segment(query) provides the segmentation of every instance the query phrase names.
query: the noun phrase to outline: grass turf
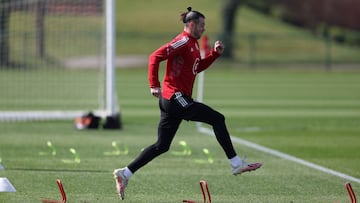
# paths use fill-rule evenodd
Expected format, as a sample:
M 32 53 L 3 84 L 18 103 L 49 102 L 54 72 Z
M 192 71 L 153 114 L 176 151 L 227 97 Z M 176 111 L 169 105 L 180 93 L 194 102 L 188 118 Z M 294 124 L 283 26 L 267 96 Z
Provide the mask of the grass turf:
M 260 70 L 254 71 L 234 69 L 224 69 L 222 63 L 216 63 L 212 69 L 206 72 L 205 85 L 205 102 L 225 114 L 230 134 L 264 145 L 355 177 L 359 177 L 359 121 L 360 99 L 358 82 L 360 76 L 358 72 L 337 72 L 281 70 Z M 7 177 L 17 189 L 17 193 L 1 193 L 0 202 L 40 202 L 42 198 L 61 199 L 56 184 L 56 179 L 62 179 L 69 202 L 119 202 L 112 177 L 112 170 L 126 165 L 139 153 L 142 148 L 155 141 L 158 116 L 157 101 L 149 95 L 145 69 L 126 70 L 118 70 L 117 87 L 124 127 L 122 131 L 78 131 L 72 128 L 72 121 L 14 122 L 0 122 L 0 157 L 6 170 L 0 172 L 1 177 Z M 345 180 L 236 144 L 235 146 L 240 155 L 247 155 L 250 161 L 260 161 L 265 164 L 260 170 L 236 177 L 231 175 L 227 160 L 214 138 L 196 132 L 194 123 L 183 122 L 169 152 L 150 163 L 133 177 L 126 192 L 126 202 L 180 202 L 184 199 L 201 200 L 198 180 L 208 180 L 213 202 L 349 202 L 344 185 Z M 130 154 L 117 156 L 107 156 L 103 153 L 112 151 L 111 141 L 127 144 Z M 170 152 L 182 150 L 178 142 L 182 140 L 186 141 L 192 150 L 191 156 L 175 156 Z M 74 159 L 69 148 L 75 148 L 81 159 L 81 163 L 64 163 L 62 159 Z M 40 154 L 50 151 L 45 143 L 50 140 L 57 149 L 57 156 Z M 215 160 L 213 164 L 206 163 L 206 157 L 202 152 L 203 147 L 209 149 Z M 360 186 L 354 182 L 353 189 L 359 192 Z
M 277 70 L 263 71 L 256 70 L 246 71 L 225 68 L 229 64 L 219 64 L 206 73 L 205 102 L 225 114 L 231 134 L 293 155 L 356 177 L 360 177 L 359 144 L 360 89 L 358 72 L 337 72 Z M 111 173 L 114 168 L 124 166 L 136 156 L 142 148 L 155 140 L 158 117 L 157 101 L 149 96 L 145 69 L 119 70 L 117 88 L 124 126 L 123 131 L 75 131 L 72 126 L 72 121 L 0 123 L 0 157 L 5 168 L 0 175 L 9 179 L 17 189 L 17 193 L 0 193 L 0 202 L 40 202 L 42 198 L 61 199 L 55 182 L 58 177 L 62 180 L 70 202 L 118 202 Z M 127 193 L 126 202 L 179 202 L 183 199 L 201 200 L 198 182 L 202 178 L 208 181 L 214 202 L 349 202 L 343 184 L 345 180 L 237 145 L 239 155 L 248 155 L 250 161 L 263 161 L 264 167 L 258 171 L 237 177 L 231 175 L 225 157 L 214 139 L 196 132 L 194 124 L 183 122 L 171 150 L 179 150 L 178 140 L 186 140 L 192 149 L 192 156 L 175 156 L 170 153 L 163 155 L 137 173 L 131 180 Z M 117 5 L 117 54 L 148 54 L 179 31 L 181 25 L 176 16 L 188 6 L 187 2 L 170 2 L 163 0 L 157 4 L 149 4 L 143 0 L 135 2 L 127 0 Z M 301 59 L 322 62 L 324 43 L 304 31 L 285 25 L 279 21 L 256 13 L 244 6 L 238 15 L 236 30 L 239 36 L 236 55 L 243 62 L 249 54 L 247 37 L 249 33 L 269 33 L 288 36 L 275 42 L 256 43 L 257 60 L 280 62 L 300 53 Z M 51 109 L 53 103 L 62 98 L 77 98 L 75 104 L 67 100 L 65 108 L 77 109 L 94 100 L 83 95 L 95 95 L 91 90 L 97 87 L 84 86 L 77 91 L 66 91 L 75 87 L 68 80 L 69 75 L 63 75 L 54 70 L 55 79 L 63 82 L 51 83 L 52 78 L 40 71 L 40 75 L 36 72 L 26 72 L 42 80 L 35 88 L 26 85 L 24 75 L 5 71 L 0 74 L 0 92 L 12 91 L 10 101 L 0 102 L 3 109 L 21 109 L 26 105 L 34 105 L 31 100 L 38 100 L 37 94 L 30 90 L 37 89 L 52 92 L 50 100 L 32 108 Z M 213 0 L 209 3 L 202 0 L 192 3 L 193 8 L 202 11 L 207 17 L 207 32 L 213 41 L 221 27 L 219 10 L 220 2 Z M 334 61 L 358 61 L 358 49 L 332 44 Z M 124 142 L 130 149 L 128 156 L 105 156 L 104 152 L 112 151 L 111 141 Z M 97 72 L 83 71 L 71 71 L 71 77 L 97 81 Z M 81 164 L 64 164 L 61 159 L 73 159 L 69 148 L 75 148 L 81 157 Z M 206 147 L 213 154 L 215 162 L 211 164 L 199 164 L 195 161 L 207 159 L 201 151 Z M 40 155 L 44 152 L 49 152 L 46 141 L 50 141 L 56 146 L 57 156 Z M 17 81 L 11 90 L 6 79 Z M 359 184 L 353 184 L 355 192 L 360 190 Z M 277 54 L 273 60 L 267 52 Z M 31 96 L 19 99 L 18 94 Z M 295 44 L 288 47 L 289 40 Z M 75 44 L 77 49 L 85 49 Z M 296 49 L 294 55 L 289 54 Z

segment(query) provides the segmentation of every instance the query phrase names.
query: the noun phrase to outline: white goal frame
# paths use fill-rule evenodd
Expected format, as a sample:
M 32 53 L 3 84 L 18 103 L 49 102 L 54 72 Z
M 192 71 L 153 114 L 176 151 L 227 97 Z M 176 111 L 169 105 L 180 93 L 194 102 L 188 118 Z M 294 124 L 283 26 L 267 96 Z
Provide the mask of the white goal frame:
M 105 72 L 106 72 L 105 77 L 106 82 L 105 85 L 105 95 L 104 108 L 97 109 L 91 110 L 95 115 L 103 118 L 116 117 L 118 118 L 120 114 L 120 109 L 118 103 L 116 99 L 115 78 L 115 0 L 105 0 L 105 10 L 106 32 L 105 37 L 106 35 Z M 26 110 L 22 111 L 0 111 L 0 121 L 13 121 L 36 120 L 54 120 L 73 119 L 84 115 L 85 114 L 90 113 L 85 111 L 48 110 L 40 111 L 29 111 Z

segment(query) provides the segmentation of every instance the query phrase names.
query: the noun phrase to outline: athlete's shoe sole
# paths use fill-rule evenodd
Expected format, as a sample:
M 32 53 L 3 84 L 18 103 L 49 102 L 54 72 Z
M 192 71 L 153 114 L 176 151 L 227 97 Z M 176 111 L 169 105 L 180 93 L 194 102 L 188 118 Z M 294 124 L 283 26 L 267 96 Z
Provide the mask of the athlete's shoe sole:
M 124 169 L 115 169 L 113 173 L 116 184 L 116 188 L 119 196 L 123 201 L 125 197 L 125 189 L 127 185 L 128 181 L 126 177 L 124 175 Z
M 242 165 L 238 167 L 234 168 L 233 167 L 232 173 L 233 171 L 233 175 L 239 175 L 245 172 L 248 172 L 256 170 L 262 166 L 262 163 L 247 163 L 244 161 Z

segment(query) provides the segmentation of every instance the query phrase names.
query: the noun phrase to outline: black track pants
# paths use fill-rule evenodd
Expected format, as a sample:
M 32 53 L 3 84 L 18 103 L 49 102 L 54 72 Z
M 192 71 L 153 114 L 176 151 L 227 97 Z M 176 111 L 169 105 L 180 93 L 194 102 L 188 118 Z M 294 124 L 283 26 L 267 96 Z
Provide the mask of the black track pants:
M 177 93 L 169 100 L 160 97 L 159 104 L 161 112 L 161 118 L 158 127 L 158 137 L 156 142 L 144 149 L 136 159 L 127 166 L 134 173 L 143 166 L 161 154 L 167 152 L 182 120 L 195 121 L 206 123 L 212 126 L 217 140 L 223 149 L 228 159 L 233 158 L 236 154 L 231 141 L 225 122 L 225 117 L 220 113 L 214 110 L 208 106 L 202 103 L 194 101 L 190 98 L 180 93 Z

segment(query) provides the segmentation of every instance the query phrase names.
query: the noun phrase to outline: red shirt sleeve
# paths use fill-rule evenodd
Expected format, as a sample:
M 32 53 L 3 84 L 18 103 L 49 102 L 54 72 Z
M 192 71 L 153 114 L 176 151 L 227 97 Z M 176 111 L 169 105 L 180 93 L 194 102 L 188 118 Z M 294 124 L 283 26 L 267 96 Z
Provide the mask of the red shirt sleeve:
M 197 73 L 199 73 L 208 68 L 217 58 L 221 56 L 221 55 L 214 51 L 214 49 L 211 49 L 211 51 L 209 53 L 204 59 L 200 60 L 198 68 L 196 70 Z
M 148 70 L 148 78 L 150 86 L 150 88 L 160 87 L 160 83 L 158 75 L 159 65 L 160 67 L 160 62 L 166 60 L 166 49 L 167 45 L 164 45 L 152 53 L 149 57 Z
M 159 87 L 161 86 L 160 83 L 159 79 L 158 74 L 160 63 L 161 62 L 175 55 L 178 55 L 182 53 L 180 52 L 186 51 L 186 46 L 179 46 L 175 48 L 174 49 L 174 44 L 171 44 L 171 42 L 162 46 L 156 50 L 149 56 L 148 71 L 148 78 L 150 86 L 150 88 Z M 183 38 L 184 41 L 188 40 L 187 38 Z

